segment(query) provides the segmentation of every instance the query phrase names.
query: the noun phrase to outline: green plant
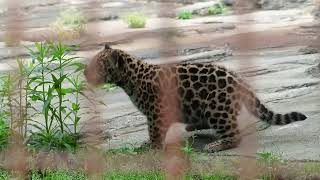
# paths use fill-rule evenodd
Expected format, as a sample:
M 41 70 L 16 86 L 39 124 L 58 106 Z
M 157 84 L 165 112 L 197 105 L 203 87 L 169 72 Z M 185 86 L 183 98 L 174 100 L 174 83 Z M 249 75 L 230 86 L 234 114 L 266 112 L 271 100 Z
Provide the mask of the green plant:
M 9 80 L 9 75 L 0 75 L 0 119 L 4 119 L 7 118 L 8 112 L 7 100 L 6 97 L 8 97 L 9 89 L 10 91 Z
M 29 103 L 28 110 L 33 112 L 31 115 L 29 112 L 29 120 L 33 128 L 38 131 L 31 130 L 31 135 L 28 141 L 28 144 L 36 148 L 55 149 L 73 149 L 77 147 L 76 143 L 78 135 L 78 125 L 81 118 L 79 113 L 80 109 L 79 96 L 83 94 L 84 86 L 84 80 L 80 78 L 83 72 L 84 67 L 83 64 L 77 62 L 78 57 L 70 57 L 71 48 L 61 43 L 54 43 L 50 42 L 46 43 L 35 43 L 35 50 L 28 49 L 33 61 L 28 64 L 24 64 L 24 70 L 26 73 L 26 86 L 27 102 Z M 41 109 L 35 106 L 41 104 Z M 37 117 L 44 120 L 40 120 L 36 121 Z
M 71 118 L 72 122 L 73 129 L 73 133 L 76 134 L 78 133 L 78 129 L 77 128 L 81 119 L 79 112 L 80 110 L 80 96 L 83 95 L 83 91 L 85 88 L 85 84 L 83 80 L 81 80 L 79 74 L 75 75 L 71 75 L 70 77 L 67 77 L 68 82 L 72 85 L 73 88 L 72 91 L 75 98 L 74 102 L 72 102 L 71 107 L 69 109 L 73 116 L 73 118 Z M 83 69 L 83 67 L 79 68 L 82 69 Z M 81 70 L 80 72 L 82 73 Z
M 10 76 L 8 75 L 1 75 L 0 78 L 0 150 L 4 149 L 8 143 L 8 141 L 10 133 L 10 128 L 8 123 L 9 113 L 8 102 L 6 98 L 7 96 L 8 98 L 8 94 L 11 89 L 9 88 L 11 87 L 9 83 L 10 83 Z
M 187 19 L 191 19 L 192 17 L 192 12 L 186 10 L 182 10 L 184 11 L 179 12 L 177 16 L 178 19 L 186 20 Z
M 12 75 L 10 73 L 6 73 L 6 74 L 1 75 L 0 80 L 0 113 L 3 119 L 11 120 L 12 119 L 11 115 L 13 114 L 12 102 L 13 101 L 12 96 L 12 95 L 14 91 L 13 83 L 14 79 Z M 11 125 L 12 127 L 12 124 Z
M 189 155 L 190 155 L 194 152 L 194 148 L 192 146 L 193 142 L 191 143 L 187 140 L 186 139 L 185 144 L 182 148 L 181 150 L 185 153 Z
M 146 19 L 147 20 L 146 16 L 140 13 L 135 12 L 125 16 L 123 19 L 128 25 L 129 28 L 144 28 L 146 23 Z
M 9 126 L 6 121 L 5 117 L 0 114 L 0 150 L 4 149 L 8 143 L 8 138 L 10 134 L 10 130 Z
M 69 133 L 62 133 L 58 130 L 48 132 L 44 131 L 32 132 L 32 134 L 29 138 L 28 141 L 28 145 L 36 149 L 40 149 L 49 151 L 53 151 L 58 150 L 56 151 L 66 150 L 71 152 L 75 152 L 80 146 L 79 145 L 79 137 L 77 134 Z
M 106 83 L 108 84 L 104 84 L 102 87 L 102 89 L 106 90 L 107 91 L 111 91 L 117 88 L 116 87 L 114 84 L 112 84 Z
M 10 179 L 10 173 L 9 175 L 8 171 L 3 170 L 5 169 L 0 168 L 0 180 L 5 180 Z
M 217 4 L 208 8 L 208 14 L 211 15 L 216 15 L 225 13 L 228 9 L 227 8 L 224 4 Z

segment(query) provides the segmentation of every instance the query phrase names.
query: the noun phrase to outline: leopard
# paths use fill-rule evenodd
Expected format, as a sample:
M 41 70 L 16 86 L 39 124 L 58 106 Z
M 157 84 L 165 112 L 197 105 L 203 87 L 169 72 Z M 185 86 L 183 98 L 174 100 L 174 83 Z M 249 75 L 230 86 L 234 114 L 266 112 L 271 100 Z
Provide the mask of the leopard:
M 172 123 L 177 122 L 184 124 L 185 132 L 191 132 L 197 130 L 214 130 L 215 134 L 215 140 L 208 142 L 202 150 L 211 153 L 234 148 L 238 146 L 241 141 L 238 118 L 241 109 L 245 107 L 249 113 L 270 125 L 284 125 L 307 119 L 307 116 L 299 112 L 291 112 L 284 114 L 274 112 L 261 102 L 252 89 L 245 80 L 233 71 L 229 70 L 222 66 L 211 63 L 178 63 L 156 64 L 148 63 L 137 57 L 119 49 L 115 49 L 106 44 L 103 50 L 99 51 L 86 65 L 84 75 L 88 83 L 96 87 L 98 87 L 106 83 L 112 83 L 123 89 L 130 99 L 133 104 L 146 116 L 150 144 L 155 148 L 162 148 L 166 133 Z M 170 116 L 171 120 L 165 119 L 167 113 L 176 114 L 175 116 Z

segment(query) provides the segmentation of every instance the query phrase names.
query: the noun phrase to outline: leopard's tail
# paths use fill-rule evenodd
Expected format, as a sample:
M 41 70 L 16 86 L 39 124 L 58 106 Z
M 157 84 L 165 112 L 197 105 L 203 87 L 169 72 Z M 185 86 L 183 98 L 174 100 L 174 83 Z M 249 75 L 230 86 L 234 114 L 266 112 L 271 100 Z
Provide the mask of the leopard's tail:
M 308 118 L 303 114 L 299 112 L 292 112 L 284 114 L 282 114 L 276 113 L 269 109 L 263 104 L 260 101 L 256 96 L 250 89 L 246 88 L 240 88 L 242 92 L 240 93 L 246 95 L 241 96 L 241 100 L 249 111 L 254 115 L 263 121 L 267 122 L 268 124 L 275 125 L 284 125 L 289 124 L 293 122 L 306 120 Z

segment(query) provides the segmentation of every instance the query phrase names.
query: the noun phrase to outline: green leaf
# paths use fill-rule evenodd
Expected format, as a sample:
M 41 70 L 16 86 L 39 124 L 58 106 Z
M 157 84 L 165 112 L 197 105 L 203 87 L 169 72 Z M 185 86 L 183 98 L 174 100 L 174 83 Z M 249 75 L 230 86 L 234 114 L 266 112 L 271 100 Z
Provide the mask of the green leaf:
M 76 124 L 80 121 L 81 117 L 77 117 L 79 116 L 75 117 L 75 124 Z
M 59 79 L 53 74 L 51 74 L 52 78 L 54 82 L 54 86 L 56 90 L 57 89 L 61 87 L 62 83 L 67 76 L 68 75 L 64 75 L 59 78 Z M 57 92 L 60 93 L 62 92 Z
M 63 113 L 66 113 L 66 106 L 61 106 L 60 109 Z
M 86 65 L 82 63 L 73 63 L 69 65 L 71 66 L 75 66 L 76 68 L 74 72 L 78 72 L 84 70 Z
M 45 117 L 48 117 L 49 109 L 50 111 L 49 107 L 54 96 L 52 94 L 53 90 L 54 89 L 49 86 L 49 89 L 47 94 L 47 98 L 43 106 L 43 111 L 45 115 Z
M 31 96 L 31 100 L 33 101 L 37 101 L 37 100 L 41 99 L 41 97 L 37 95 L 36 96 L 35 94 Z
M 78 111 L 80 109 L 80 105 L 76 103 L 72 103 L 72 110 L 74 111 Z
M 64 95 L 69 94 L 75 91 L 71 88 L 62 88 L 61 90 L 61 94 Z

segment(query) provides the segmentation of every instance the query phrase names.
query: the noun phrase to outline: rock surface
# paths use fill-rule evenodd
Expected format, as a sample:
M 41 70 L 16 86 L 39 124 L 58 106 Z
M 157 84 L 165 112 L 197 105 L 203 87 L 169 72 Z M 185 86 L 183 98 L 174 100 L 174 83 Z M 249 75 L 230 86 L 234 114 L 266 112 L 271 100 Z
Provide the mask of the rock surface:
M 256 0 L 256 4 L 259 8 L 264 9 L 273 10 L 284 9 L 297 8 L 303 6 L 311 5 L 314 2 L 311 0 Z
M 294 123 L 286 126 L 273 126 L 257 133 L 257 139 L 258 150 L 279 153 L 286 159 L 313 160 L 320 160 L 319 152 L 320 146 L 320 125 L 318 121 L 320 117 L 319 104 L 319 71 L 318 30 L 312 15 L 304 9 L 296 9 L 273 11 L 259 11 L 248 14 L 204 17 L 183 21 L 172 18 L 157 17 L 157 2 L 146 3 L 142 1 L 102 1 L 99 7 L 90 6 L 84 1 L 64 1 L 60 3 L 52 1 L 40 5 L 42 1 L 25 4 L 22 12 L 27 14 L 24 20 L 26 30 L 23 37 L 23 43 L 31 47 L 31 41 L 41 40 L 40 34 L 47 31 L 48 22 L 52 22 L 56 17 L 60 9 L 73 5 L 84 9 L 85 13 L 96 12 L 90 17 L 94 19 L 87 24 L 88 33 L 72 44 L 80 43 L 81 47 L 76 55 L 83 57 L 85 61 L 91 58 L 96 52 L 102 48 L 105 42 L 112 42 L 114 48 L 119 48 L 130 52 L 150 63 L 159 63 L 176 61 L 195 62 L 215 62 L 235 71 L 242 75 L 252 86 L 263 102 L 272 109 L 281 113 L 292 111 L 299 111 L 304 113 L 309 117 L 306 121 Z M 107 128 L 113 138 L 104 144 L 104 148 L 114 148 L 134 145 L 138 146 L 148 138 L 147 132 L 146 119 L 132 104 L 122 89 L 118 89 L 105 93 L 104 101 L 108 105 L 103 114 Z M 130 11 L 135 11 L 144 6 L 142 11 L 150 15 L 146 28 L 137 30 L 128 28 L 121 20 L 107 17 L 115 17 Z M 5 71 L 16 64 L 14 60 L 16 55 L 21 55 L 27 58 L 25 50 L 5 47 L 4 43 L 0 43 L 0 71 Z M 248 140 L 244 140 L 243 145 L 238 148 L 218 153 L 222 155 L 238 155 L 245 154 L 242 147 L 247 146 Z M 251 117 L 244 111 L 241 117 L 242 128 L 253 124 L 258 120 Z M 6 11 L 3 7 L 0 23 L 5 24 Z M 0 28 L 0 40 L 5 40 L 4 27 Z M 196 146 L 204 146 L 200 139 Z M 171 37 L 173 44 L 168 43 Z

